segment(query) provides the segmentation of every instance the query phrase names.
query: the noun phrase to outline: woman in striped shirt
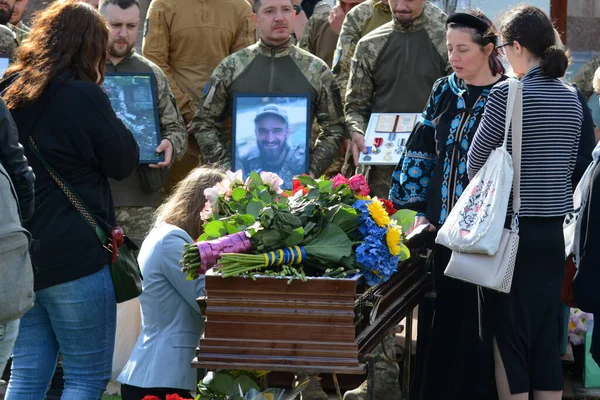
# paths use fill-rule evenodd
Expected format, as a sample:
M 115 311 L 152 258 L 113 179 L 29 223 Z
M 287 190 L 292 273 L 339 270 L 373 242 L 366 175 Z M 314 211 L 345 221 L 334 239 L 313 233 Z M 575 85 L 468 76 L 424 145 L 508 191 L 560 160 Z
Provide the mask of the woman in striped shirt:
M 558 343 L 558 328 L 557 309 L 565 263 L 562 225 L 564 216 L 573 209 L 571 179 L 576 160 L 582 125 L 583 109 L 575 88 L 567 85 L 560 80 L 569 64 L 565 51 L 557 46 L 552 24 L 544 12 L 534 6 L 521 6 L 510 11 L 504 19 L 501 29 L 504 44 L 500 46 L 516 74 L 523 77 L 523 121 L 521 179 L 520 240 L 511 293 L 507 294 L 487 291 L 486 298 L 494 333 L 494 352 L 497 388 L 500 399 L 528 399 L 532 390 L 536 400 L 558 400 L 562 398 L 563 378 Z M 468 154 L 468 172 L 470 179 L 482 168 L 492 150 L 500 146 L 503 140 L 508 91 L 508 82 L 501 82 L 492 89 L 483 117 Z

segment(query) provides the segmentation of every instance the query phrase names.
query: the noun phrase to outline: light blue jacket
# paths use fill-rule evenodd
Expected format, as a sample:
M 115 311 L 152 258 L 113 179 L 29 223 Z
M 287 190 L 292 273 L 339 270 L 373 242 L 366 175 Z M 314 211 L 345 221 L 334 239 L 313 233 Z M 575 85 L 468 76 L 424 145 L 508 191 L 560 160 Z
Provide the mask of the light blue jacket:
M 129 360 L 117 380 L 122 383 L 143 388 L 155 388 L 159 387 L 192 390 L 197 386 L 196 371 L 190 366 L 203 329 L 203 322 L 196 298 L 200 296 L 204 287 L 204 276 L 192 281 L 188 281 L 179 264 L 185 243 L 193 243 L 192 239 L 184 230 L 169 224 L 161 223 L 153 228 L 143 243 L 138 258 L 143 276 L 143 291 L 140 297 L 142 316 L 142 329 Z

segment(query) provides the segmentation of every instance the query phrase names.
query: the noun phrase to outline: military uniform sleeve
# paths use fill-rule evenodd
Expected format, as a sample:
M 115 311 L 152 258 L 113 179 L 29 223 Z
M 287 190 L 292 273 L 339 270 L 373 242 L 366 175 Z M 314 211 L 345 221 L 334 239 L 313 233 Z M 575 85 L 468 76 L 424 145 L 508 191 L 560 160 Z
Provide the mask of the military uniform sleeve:
M 321 175 L 331 164 L 332 160 L 337 159 L 340 147 L 346 137 L 346 133 L 343 120 L 343 113 L 339 87 L 330 70 L 324 63 L 320 81 L 322 82 L 316 107 L 316 116 L 318 124 L 321 126 L 321 132 L 318 136 L 311 154 L 310 172 L 317 177 Z
M 358 42 L 361 37 L 361 27 L 353 12 L 347 14 L 342 26 L 341 31 L 339 36 L 332 66 L 333 73 L 339 84 L 341 92 L 341 96 L 344 101 L 345 99 L 349 78 L 352 59 Z
M 223 133 L 223 122 L 229 114 L 229 97 L 227 92 L 227 88 L 232 82 L 233 77 L 227 72 L 231 70 L 227 66 L 229 58 L 225 58 L 216 68 L 213 72 L 205 89 L 204 95 L 193 119 L 193 132 L 204 160 L 209 166 L 220 167 L 227 169 L 231 169 L 231 153 L 227 142 Z
M 298 44 L 298 48 L 299 47 L 307 51 L 312 54 L 316 54 L 316 48 L 314 43 L 315 29 L 315 18 L 311 17 L 308 21 L 305 27 L 304 33 L 301 39 Z
M 584 65 L 579 71 L 573 79 L 573 82 L 577 87 L 583 94 L 588 101 L 594 91 L 592 81 L 596 70 L 600 65 L 600 55 L 593 58 Z
M 241 16 L 236 33 L 234 41 L 231 46 L 230 50 L 230 54 L 232 54 L 255 43 L 255 28 L 254 24 L 252 20 L 252 8 L 248 2 L 244 2 L 243 8 L 244 9 L 240 12 Z
M 376 58 L 376 57 L 368 53 L 369 47 L 362 43 L 358 44 L 352 63 L 345 101 L 346 126 L 349 133 L 358 133 L 364 136 L 366 131 L 372 108 L 374 89 L 371 67 L 368 60 Z
M 425 215 L 426 211 L 427 188 L 438 160 L 436 149 L 434 120 L 438 114 L 437 108 L 442 92 L 442 83 L 446 78 L 442 78 L 435 83 L 427 105 L 422 115 L 422 120 L 417 123 L 411 134 L 398 164 L 392 175 L 389 197 L 396 209 L 411 209 L 421 215 Z
M 142 52 L 145 57 L 160 67 L 168 77 L 169 83 L 177 102 L 177 106 L 181 112 L 186 123 L 190 121 L 194 115 L 195 107 L 192 97 L 183 91 L 177 84 L 173 76 L 171 68 L 169 64 L 170 34 L 168 22 L 170 18 L 171 11 L 167 10 L 163 2 L 156 1 L 151 2 L 147 15 L 144 40 L 143 41 Z
M 184 155 L 187 149 L 188 143 L 188 135 L 184 121 L 176 105 L 176 101 L 169 86 L 168 77 L 159 69 L 154 69 L 157 83 L 158 95 L 158 108 L 160 123 L 161 137 L 170 141 L 173 146 L 173 161 L 179 161 Z

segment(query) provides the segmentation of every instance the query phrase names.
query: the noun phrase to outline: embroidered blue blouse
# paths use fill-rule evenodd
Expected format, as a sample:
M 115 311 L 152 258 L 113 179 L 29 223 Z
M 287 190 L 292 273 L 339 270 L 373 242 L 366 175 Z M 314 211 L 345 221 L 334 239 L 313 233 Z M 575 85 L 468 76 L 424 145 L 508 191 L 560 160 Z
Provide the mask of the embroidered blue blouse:
M 441 78 L 435 83 L 427 105 L 422 115 L 422 121 L 417 124 L 410 136 L 405 150 L 393 174 L 389 198 L 397 209 L 408 208 L 416 211 L 436 225 L 444 223 L 448 214 L 468 184 L 467 165 L 467 154 L 472 139 L 476 131 L 485 107 L 488 96 L 493 85 L 482 87 L 467 85 L 453 74 L 447 77 Z M 501 80 L 507 79 L 502 75 Z

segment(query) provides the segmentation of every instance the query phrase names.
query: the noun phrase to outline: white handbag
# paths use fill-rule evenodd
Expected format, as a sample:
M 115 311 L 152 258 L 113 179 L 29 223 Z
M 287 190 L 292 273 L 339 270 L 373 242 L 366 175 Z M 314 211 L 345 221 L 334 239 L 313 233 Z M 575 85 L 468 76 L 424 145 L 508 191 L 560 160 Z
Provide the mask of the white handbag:
M 522 84 L 514 85 L 512 80 L 509 84 L 509 92 L 507 112 L 507 124 L 512 120 L 512 162 L 514 169 L 512 186 L 513 190 L 513 215 L 510 229 L 505 229 L 504 225 L 506 212 L 491 216 L 495 223 L 502 227 L 496 253 L 492 255 L 468 253 L 453 250 L 450 260 L 444 274 L 447 276 L 504 293 L 510 293 L 519 243 L 518 215 L 520 207 L 520 191 L 522 128 Z M 506 129 L 503 147 L 506 146 L 508 130 Z
M 522 84 L 512 77 L 509 81 L 509 88 L 504 140 L 502 145 L 491 152 L 485 164 L 471 181 L 450 212 L 444 224 L 440 229 L 435 242 L 455 251 L 470 253 L 493 255 L 498 251 L 504 226 L 514 173 L 513 168 L 513 159 L 507 149 L 507 141 L 510 125 L 516 111 L 521 111 L 519 107 L 515 108 L 517 93 Z

